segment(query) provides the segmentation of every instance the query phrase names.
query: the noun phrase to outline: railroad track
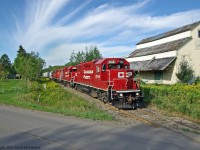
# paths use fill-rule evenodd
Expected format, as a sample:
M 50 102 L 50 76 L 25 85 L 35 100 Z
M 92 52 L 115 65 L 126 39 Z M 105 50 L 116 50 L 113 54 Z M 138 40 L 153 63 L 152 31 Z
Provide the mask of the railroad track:
M 149 108 L 145 108 L 134 110 L 127 110 L 119 109 L 109 104 L 105 104 L 101 101 L 97 99 L 93 98 L 88 95 L 84 93 L 82 93 L 70 88 L 66 88 L 67 90 L 76 94 L 79 96 L 84 98 L 91 102 L 95 103 L 100 107 L 105 110 L 114 112 L 114 114 L 120 115 L 120 116 L 125 118 L 134 120 L 140 122 L 149 126 L 156 127 L 162 127 L 169 130 L 173 132 L 175 132 L 184 136 L 200 143 L 200 139 L 199 138 L 197 139 L 182 133 L 180 131 L 185 131 L 194 133 L 198 135 L 200 135 L 200 125 L 195 123 L 192 125 L 186 123 L 182 121 L 178 121 L 173 118 L 168 117 L 159 113 L 156 111 Z
M 89 101 L 91 102 L 95 102 L 98 106 L 106 110 L 111 110 L 116 114 L 120 115 L 120 116 L 135 120 L 138 120 L 136 121 L 141 122 L 147 125 L 155 127 L 158 127 L 158 125 L 146 119 L 132 113 L 130 113 L 122 109 L 119 109 L 109 104 L 103 104 L 105 103 L 97 99 L 93 98 L 88 95 L 84 93 L 82 93 L 73 89 L 69 88 L 66 88 L 66 90 L 67 90 L 74 93 L 83 98 L 85 98 Z
M 200 125 L 198 123 L 194 123 L 189 121 L 186 121 L 181 118 L 173 117 L 168 117 L 159 113 L 156 111 L 149 108 L 142 108 L 144 109 L 140 109 L 129 112 L 132 113 L 148 120 L 158 125 L 163 127 L 171 130 L 172 128 L 185 131 L 194 133 L 200 135 Z
M 147 125 L 149 125 L 153 127 L 159 127 L 157 124 L 151 121 L 139 116 L 140 115 L 136 115 L 133 113 L 131 113 L 122 109 L 119 109 L 111 105 L 107 104 L 106 103 L 106 107 L 110 108 L 109 109 L 117 111 L 119 115 L 123 116 L 124 117 L 136 120 L 143 123 Z

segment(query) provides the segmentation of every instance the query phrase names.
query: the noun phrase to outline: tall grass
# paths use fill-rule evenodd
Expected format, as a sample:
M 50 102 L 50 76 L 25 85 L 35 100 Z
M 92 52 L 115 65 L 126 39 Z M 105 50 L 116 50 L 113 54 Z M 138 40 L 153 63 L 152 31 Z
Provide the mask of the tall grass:
M 170 112 L 174 112 L 191 117 L 195 119 L 200 119 L 200 84 L 194 85 L 186 85 L 179 84 L 175 85 L 142 85 L 142 88 L 144 92 L 144 97 L 146 102 L 154 105 L 161 109 L 162 109 L 166 110 Z
M 2 83 L 2 87 L 4 88 L 4 92 L 0 92 L 0 103 L 13 105 L 27 108 L 39 110 L 52 112 L 64 114 L 64 115 L 75 116 L 83 118 L 89 118 L 95 120 L 113 120 L 114 118 L 113 116 L 104 111 L 97 107 L 94 103 L 90 103 L 86 100 L 75 95 L 74 94 L 67 91 L 62 88 L 56 83 L 47 79 L 41 79 L 36 82 L 28 82 L 21 80 L 10 80 L 3 82 Z

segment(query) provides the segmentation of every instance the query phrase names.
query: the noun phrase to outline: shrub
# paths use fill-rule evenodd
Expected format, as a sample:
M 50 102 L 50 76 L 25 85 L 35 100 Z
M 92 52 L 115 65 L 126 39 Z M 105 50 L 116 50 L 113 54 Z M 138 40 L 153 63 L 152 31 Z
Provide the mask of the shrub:
M 170 85 L 172 86 L 166 85 L 142 85 L 142 87 L 144 94 L 144 98 L 145 102 L 152 104 L 158 107 L 158 108 L 166 110 L 170 112 L 174 112 L 186 115 L 199 120 L 200 116 L 200 84 L 194 85 L 188 85 L 178 84 L 176 85 Z
M 180 64 L 179 68 L 179 72 L 176 74 L 177 78 L 181 81 L 179 82 L 186 83 L 187 83 L 193 79 L 194 75 L 194 71 L 187 61 L 184 59 L 183 59 Z

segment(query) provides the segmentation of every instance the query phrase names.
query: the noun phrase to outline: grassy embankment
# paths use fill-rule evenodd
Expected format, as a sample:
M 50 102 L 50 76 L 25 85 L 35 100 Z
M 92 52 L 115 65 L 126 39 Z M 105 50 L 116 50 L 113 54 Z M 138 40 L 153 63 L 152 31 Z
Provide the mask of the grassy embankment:
M 142 85 L 143 90 L 145 99 L 146 102 L 160 109 L 165 110 L 168 112 L 170 112 L 183 116 L 195 119 L 195 120 L 199 121 L 200 117 L 200 83 L 196 85 L 183 85 L 179 84 L 175 85 Z
M 27 82 L 23 80 L 14 80 L 0 81 L 0 103 L 3 104 L 13 105 L 16 106 L 26 108 L 43 111 L 45 111 L 63 114 L 69 116 L 76 116 L 82 118 L 87 118 L 97 120 L 114 120 L 114 117 L 99 108 L 93 103 L 93 104 L 65 90 L 56 83 L 47 79 L 44 79 L 37 82 Z M 46 84 L 46 89 L 44 88 L 43 84 Z

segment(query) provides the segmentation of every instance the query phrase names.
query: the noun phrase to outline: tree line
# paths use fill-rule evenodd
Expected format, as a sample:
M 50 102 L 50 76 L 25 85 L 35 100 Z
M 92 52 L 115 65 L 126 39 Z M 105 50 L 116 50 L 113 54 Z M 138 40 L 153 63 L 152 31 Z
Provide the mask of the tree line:
M 47 72 L 62 68 L 66 66 L 75 66 L 79 64 L 81 62 L 85 62 L 90 61 L 96 59 L 102 58 L 102 55 L 99 50 L 96 46 L 90 46 L 89 48 L 87 47 L 83 50 L 77 52 L 73 51 L 70 56 L 69 62 L 62 66 L 49 66 L 49 67 L 44 69 L 42 72 Z
M 14 63 L 12 64 L 7 54 L 3 54 L 0 59 L 0 79 L 3 79 L 8 78 L 9 75 L 14 75 L 19 74 L 23 79 L 30 80 L 34 80 L 38 78 L 41 74 L 43 72 L 52 71 L 57 69 L 62 68 L 65 66 L 73 66 L 78 64 L 81 62 L 91 61 L 92 60 L 102 58 L 102 55 L 96 46 L 90 46 L 89 48 L 87 47 L 83 50 L 77 52 L 73 51 L 70 56 L 69 62 L 62 66 L 50 66 L 47 68 L 43 69 L 45 62 L 39 55 L 39 53 L 32 52 L 28 53 L 20 44 L 17 54 L 16 58 L 14 59 Z
M 79 51 L 76 53 L 73 51 L 71 54 L 69 63 L 66 64 L 66 66 L 71 66 L 79 64 L 81 62 L 85 62 L 90 61 L 96 59 L 102 58 L 102 55 L 96 46 L 90 46 L 90 48 L 86 47 L 84 52 L 83 50 L 81 51 Z
M 15 59 L 13 65 L 11 62 L 7 54 L 3 54 L 0 59 L 0 78 L 3 79 L 8 78 L 8 75 L 13 75 L 18 74 L 22 77 L 21 78 L 28 80 L 33 80 L 37 79 L 40 75 L 41 71 L 43 68 L 45 64 L 45 62 L 41 57 L 40 59 L 39 53 L 32 52 L 28 53 L 25 50 L 20 44 L 19 49 L 17 52 L 17 56 Z

